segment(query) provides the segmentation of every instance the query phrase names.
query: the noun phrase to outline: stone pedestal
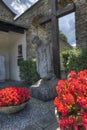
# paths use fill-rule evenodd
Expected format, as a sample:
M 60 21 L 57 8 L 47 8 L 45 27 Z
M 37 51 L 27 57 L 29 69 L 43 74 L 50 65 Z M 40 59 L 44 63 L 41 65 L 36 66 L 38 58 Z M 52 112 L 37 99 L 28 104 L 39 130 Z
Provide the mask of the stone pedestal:
M 59 80 L 55 78 L 55 79 L 46 80 L 42 79 L 38 81 L 34 86 L 33 84 L 30 88 L 32 98 L 33 97 L 41 100 L 46 101 L 54 99 L 57 95 L 55 88 L 57 84 L 58 81 Z
M 0 82 L 4 82 L 5 80 L 5 57 L 4 56 L 0 56 Z

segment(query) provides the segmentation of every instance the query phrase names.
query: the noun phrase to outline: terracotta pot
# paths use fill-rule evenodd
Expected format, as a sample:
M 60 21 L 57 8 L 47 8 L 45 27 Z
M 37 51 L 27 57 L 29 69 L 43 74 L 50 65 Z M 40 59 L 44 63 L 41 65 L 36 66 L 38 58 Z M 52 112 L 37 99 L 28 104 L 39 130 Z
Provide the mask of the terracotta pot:
M 0 107 L 0 113 L 4 113 L 8 114 L 15 113 L 23 109 L 24 109 L 24 108 L 28 103 L 28 101 L 24 103 L 16 106 L 10 106 L 4 107 Z

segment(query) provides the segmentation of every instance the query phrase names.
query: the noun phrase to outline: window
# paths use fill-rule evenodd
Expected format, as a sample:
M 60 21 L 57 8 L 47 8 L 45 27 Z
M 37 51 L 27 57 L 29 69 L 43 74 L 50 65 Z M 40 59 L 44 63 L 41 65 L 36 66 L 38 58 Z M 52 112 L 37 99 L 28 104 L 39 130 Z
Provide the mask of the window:
M 18 45 L 18 56 L 17 63 L 19 67 L 20 63 L 23 59 L 23 55 L 22 52 L 23 54 L 22 49 L 22 45 Z
M 18 45 L 18 57 L 22 57 L 22 45 Z

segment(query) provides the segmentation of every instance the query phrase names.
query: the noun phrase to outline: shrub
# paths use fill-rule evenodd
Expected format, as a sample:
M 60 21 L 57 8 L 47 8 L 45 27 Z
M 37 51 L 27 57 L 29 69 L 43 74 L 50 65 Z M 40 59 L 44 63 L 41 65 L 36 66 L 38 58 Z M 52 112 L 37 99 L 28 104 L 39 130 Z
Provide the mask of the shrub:
M 21 61 L 20 65 L 19 69 L 20 67 L 20 76 L 21 80 L 27 83 L 32 84 L 33 84 L 40 79 L 40 78 L 36 71 L 36 60 L 34 59 L 31 60 Z
M 67 50 L 62 52 L 63 61 L 63 65 L 64 65 L 66 71 L 69 72 L 72 70 L 76 70 L 74 71 L 78 72 L 82 70 L 87 69 L 87 48 L 82 48 L 84 49 L 77 49 Z
M 61 53 L 63 60 L 63 65 L 65 70 L 67 70 L 67 63 L 69 56 L 69 50 L 65 50 L 61 52 Z

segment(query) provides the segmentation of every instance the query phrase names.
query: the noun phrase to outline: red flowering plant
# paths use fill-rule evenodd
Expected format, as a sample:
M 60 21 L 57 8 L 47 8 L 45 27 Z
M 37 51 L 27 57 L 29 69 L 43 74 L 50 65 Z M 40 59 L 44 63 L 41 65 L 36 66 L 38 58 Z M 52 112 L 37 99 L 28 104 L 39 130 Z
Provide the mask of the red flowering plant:
M 75 130 L 79 130 L 79 125 L 83 125 L 84 129 L 85 130 L 87 130 L 87 70 L 82 70 L 84 71 L 81 71 L 77 73 L 75 71 L 71 71 L 67 79 L 65 80 L 59 80 L 57 86 L 56 85 L 56 89 L 58 96 L 55 98 L 54 103 L 55 107 L 56 107 L 59 114 L 59 119 L 60 119 L 58 124 L 61 130 L 65 130 L 66 129 L 70 130 L 72 126 L 72 129 Z M 82 130 L 83 130 L 83 128 L 81 129 Z
M 22 104 L 26 102 L 30 99 L 30 92 L 27 88 L 23 88 L 19 87 L 21 88 L 13 87 L 7 87 L 9 88 L 5 88 L 1 90 L 0 91 L 0 107 L 7 106 L 13 106 Z

